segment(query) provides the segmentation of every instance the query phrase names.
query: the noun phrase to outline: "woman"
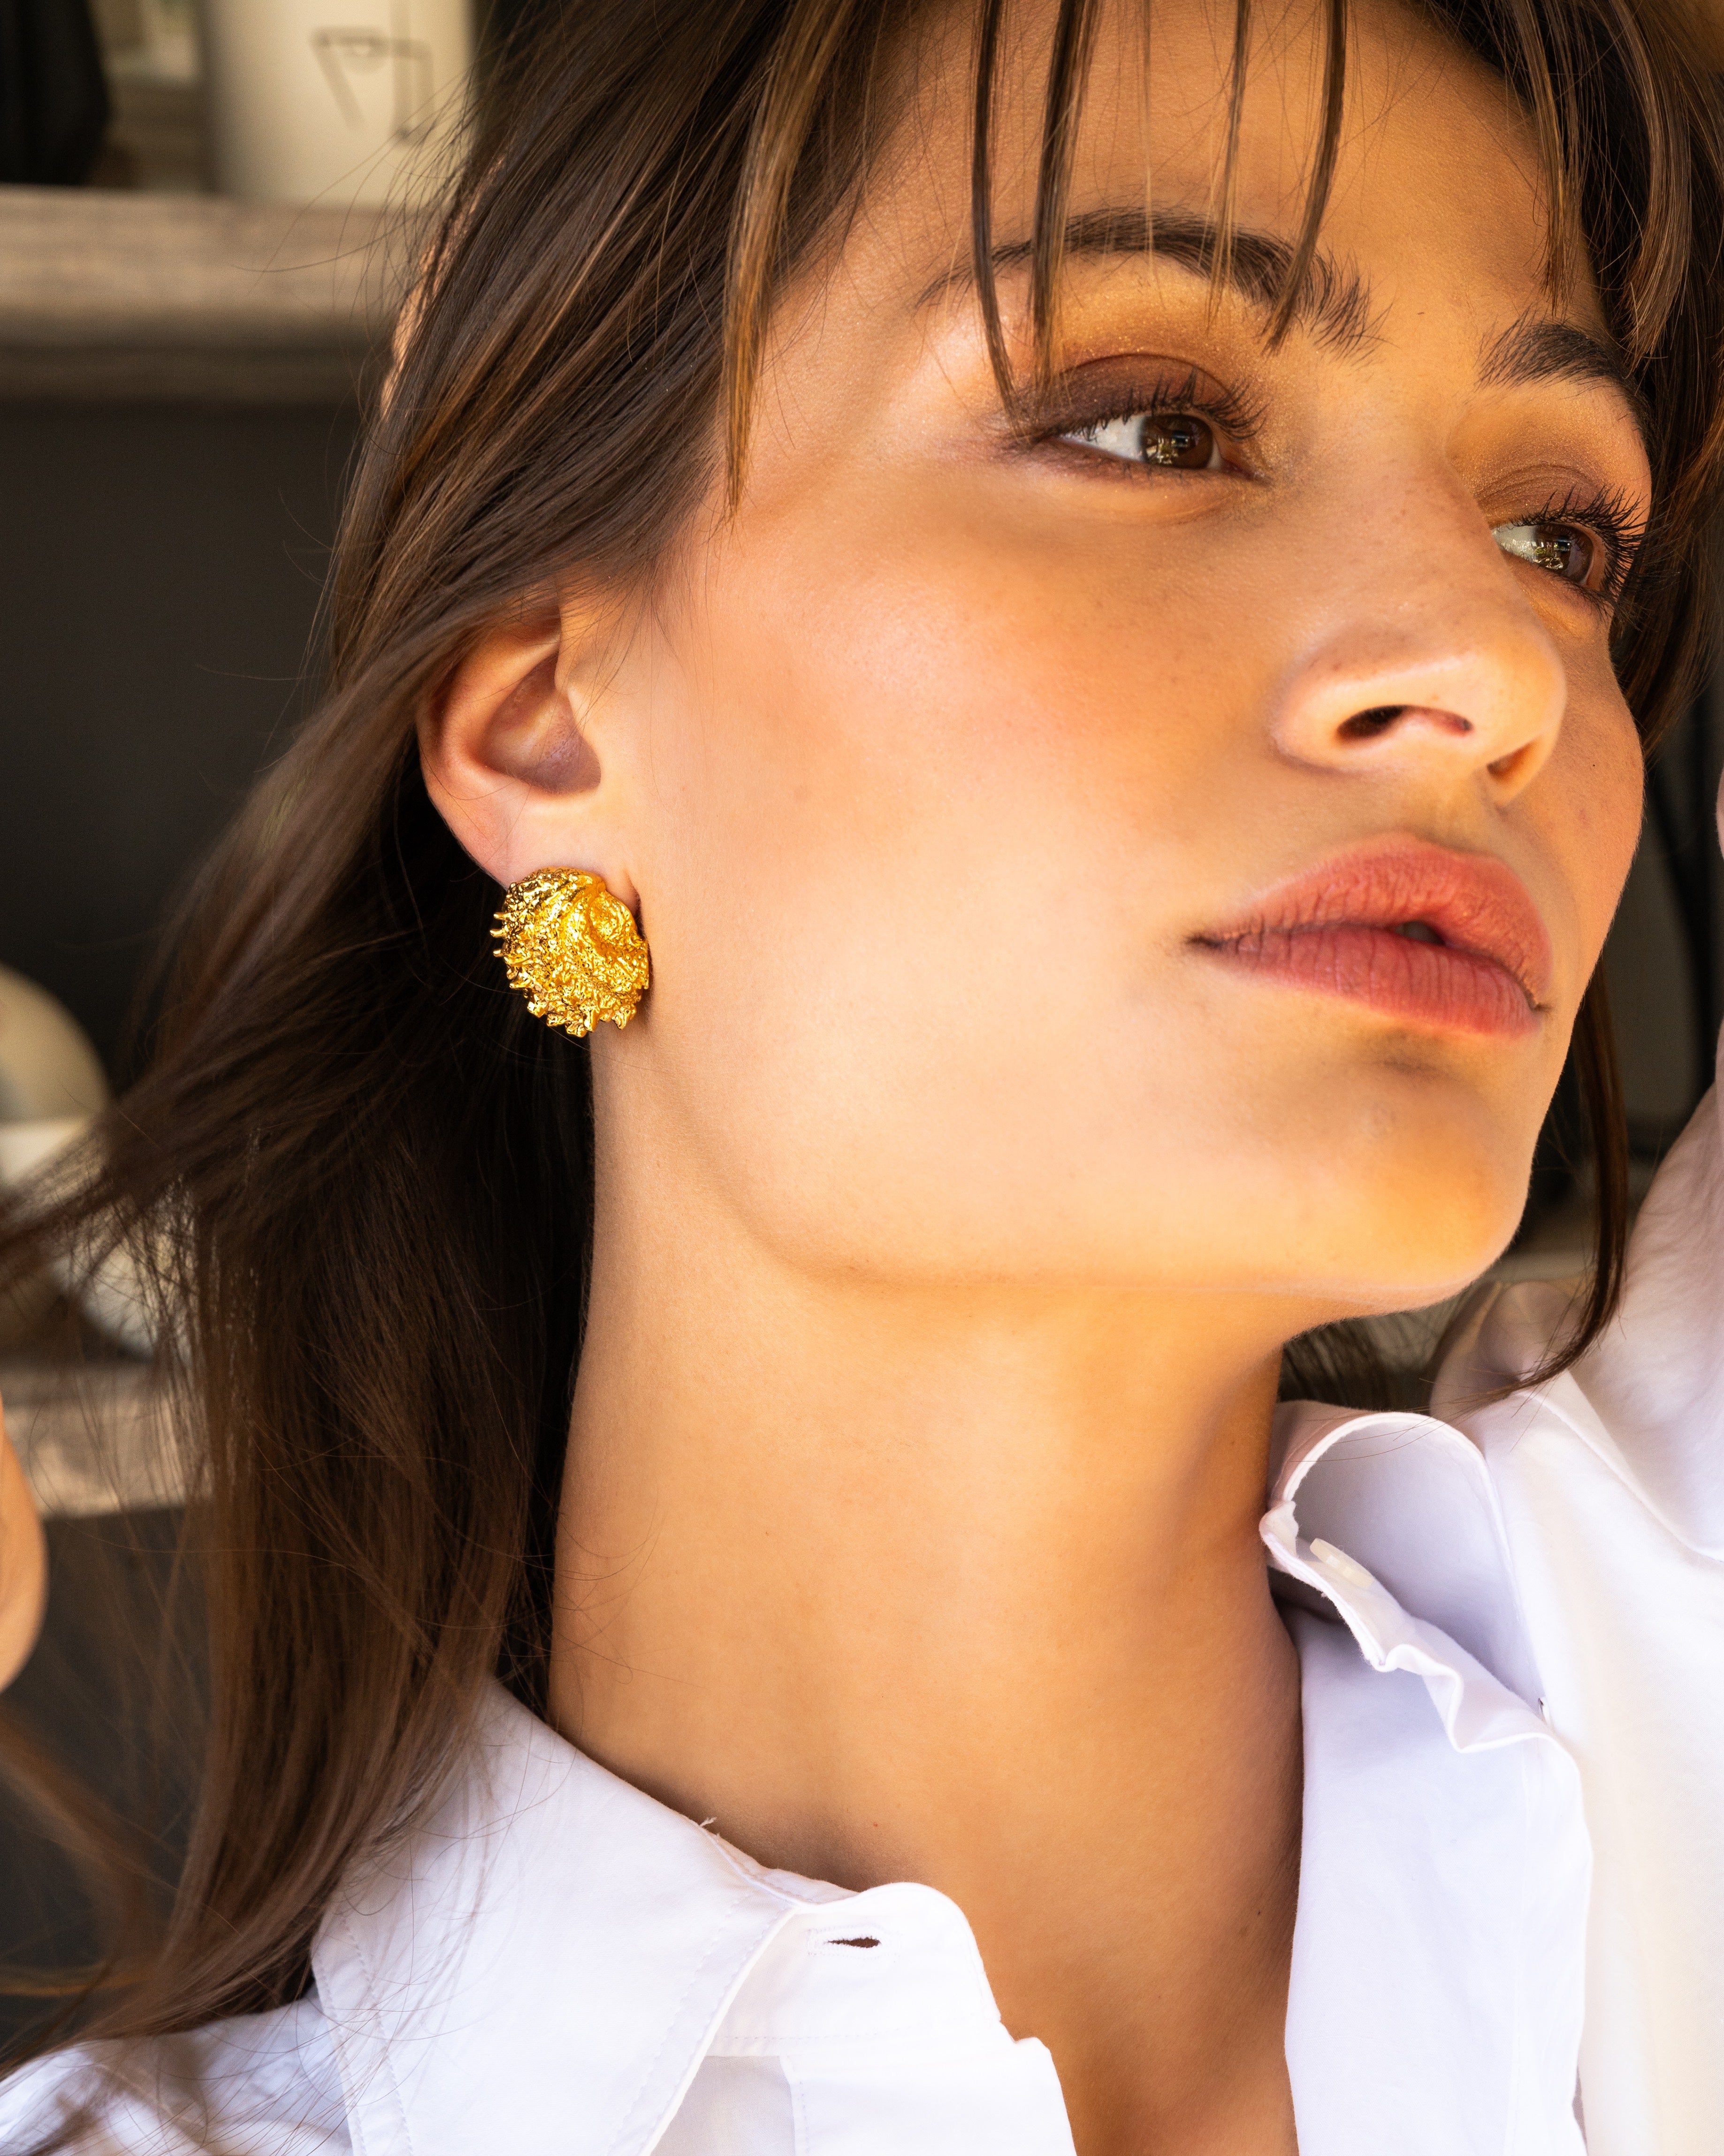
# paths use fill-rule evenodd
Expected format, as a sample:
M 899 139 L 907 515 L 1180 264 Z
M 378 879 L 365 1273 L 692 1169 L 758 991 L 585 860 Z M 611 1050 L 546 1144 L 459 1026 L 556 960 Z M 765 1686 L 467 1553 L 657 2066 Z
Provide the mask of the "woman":
M 94 2051 L 45 2059 L 10 2085 L 6 2148 L 662 2151 L 1370 2152 L 1711 2148 L 1724 2119 L 1705 2030 L 1654 2010 L 1718 1994 L 1721 1940 L 1635 1927 L 1663 1800 L 1587 1749 L 1603 1702 L 1659 1700 L 1682 1657 L 1646 1615 L 1615 1690 L 1563 1588 L 1588 1547 L 1562 1509 L 1598 1455 L 1561 1438 L 1621 1285 L 1620 1147 L 1594 968 L 1637 836 L 1643 749 L 1694 678 L 1704 511 L 1719 458 L 1718 137 L 1676 26 L 1627 3 L 1213 13 L 1205 3 L 955 8 L 735 3 L 567 11 L 503 70 L 428 267 L 356 482 L 332 593 L 333 693 L 207 880 L 148 1075 L 56 1234 L 154 1235 L 203 1435 L 215 1693 L 204 1806 L 172 1930 Z M 1460 1290 L 1505 1247 L 1570 1041 L 1600 1145 L 1603 1245 L 1588 1297 L 1478 1319 L 1426 1417 L 1275 1407 L 1290 1342 Z M 1644 1605 L 1705 1561 L 1672 1545 L 1634 1571 Z M 1693 1902 L 1720 1869 L 1710 1841 L 1684 1850 Z M 1660 1716 L 1629 1739 L 1660 1782 Z

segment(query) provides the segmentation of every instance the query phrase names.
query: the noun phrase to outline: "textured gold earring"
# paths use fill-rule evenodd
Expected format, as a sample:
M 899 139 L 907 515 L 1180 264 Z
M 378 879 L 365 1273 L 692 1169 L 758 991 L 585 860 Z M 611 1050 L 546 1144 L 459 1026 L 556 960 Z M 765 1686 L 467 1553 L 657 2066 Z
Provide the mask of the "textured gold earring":
M 524 993 L 531 1012 L 575 1038 L 582 1038 L 602 1019 L 625 1027 L 649 983 L 649 952 L 629 909 L 608 891 L 602 877 L 585 872 L 554 868 L 540 870 L 508 888 L 493 932 L 511 985 Z

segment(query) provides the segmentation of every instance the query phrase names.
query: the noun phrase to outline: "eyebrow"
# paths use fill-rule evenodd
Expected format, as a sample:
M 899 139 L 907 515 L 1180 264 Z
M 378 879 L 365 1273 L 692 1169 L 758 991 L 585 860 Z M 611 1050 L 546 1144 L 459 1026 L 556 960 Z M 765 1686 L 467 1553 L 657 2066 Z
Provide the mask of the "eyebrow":
M 1478 377 L 1483 386 L 1523 386 L 1543 382 L 1601 382 L 1617 390 L 1628 405 L 1644 441 L 1650 434 L 1650 416 L 1643 397 L 1615 343 L 1568 321 L 1528 314 L 1523 314 L 1484 350 Z
M 1208 277 L 1219 270 L 1222 285 L 1255 308 L 1268 311 L 1280 301 L 1294 260 L 1294 246 L 1275 234 L 1236 226 L 1229 239 L 1217 222 L 1196 213 L 1175 208 L 1152 213 L 1141 208 L 1112 207 L 1080 213 L 1067 219 L 1062 238 L 1067 258 L 1138 254 L 1163 256 Z M 1301 278 L 1290 319 L 1325 344 L 1344 354 L 1369 347 L 1379 334 L 1367 283 L 1356 270 L 1319 249 Z M 990 251 L 995 273 L 1029 261 L 1034 244 L 1028 239 L 1003 244 Z M 967 263 L 938 280 L 920 295 L 920 305 L 974 281 L 973 269 Z
M 1219 267 L 1223 285 L 1255 309 L 1267 312 L 1280 304 L 1294 259 L 1294 247 L 1279 236 L 1252 228 L 1235 227 L 1228 243 L 1218 222 L 1197 213 L 1177 208 L 1151 213 L 1140 207 L 1109 207 L 1075 214 L 1064 227 L 1064 251 L 1067 256 L 1151 254 L 1166 257 L 1208 277 Z M 1651 430 L 1645 402 L 1618 346 L 1569 321 L 1526 312 L 1491 341 L 1481 356 L 1480 386 L 1520 386 L 1552 381 L 1603 383 L 1623 397 L 1645 442 Z M 1318 249 L 1302 277 L 1290 320 L 1342 357 L 1359 353 L 1379 341 L 1380 323 L 1367 281 L 1356 268 Z M 1029 261 L 1034 244 L 1027 239 L 1002 244 L 990 251 L 996 273 Z M 933 283 L 919 297 L 921 305 L 954 288 L 974 285 L 974 271 L 967 262 Z

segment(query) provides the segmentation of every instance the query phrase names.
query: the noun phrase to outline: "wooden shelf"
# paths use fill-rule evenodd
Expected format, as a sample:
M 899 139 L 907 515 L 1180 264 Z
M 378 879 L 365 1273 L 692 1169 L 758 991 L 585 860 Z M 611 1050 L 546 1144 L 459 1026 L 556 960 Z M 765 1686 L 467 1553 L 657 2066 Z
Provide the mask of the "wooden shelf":
M 339 403 L 352 397 L 387 341 L 410 264 L 410 230 L 403 219 L 384 213 L 239 203 L 215 197 L 0 186 L 0 400 L 169 400 L 254 404 Z

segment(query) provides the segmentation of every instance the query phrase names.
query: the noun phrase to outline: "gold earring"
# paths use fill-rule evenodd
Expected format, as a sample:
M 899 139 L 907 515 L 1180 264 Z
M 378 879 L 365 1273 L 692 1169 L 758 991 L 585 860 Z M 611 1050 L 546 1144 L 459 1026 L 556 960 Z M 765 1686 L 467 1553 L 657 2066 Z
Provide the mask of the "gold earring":
M 540 870 L 509 887 L 494 931 L 511 986 L 523 992 L 531 1013 L 577 1039 L 583 1037 L 602 1019 L 625 1027 L 649 983 L 649 952 L 629 909 L 610 893 L 601 876 L 553 867 Z

